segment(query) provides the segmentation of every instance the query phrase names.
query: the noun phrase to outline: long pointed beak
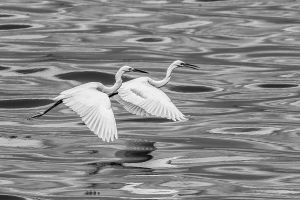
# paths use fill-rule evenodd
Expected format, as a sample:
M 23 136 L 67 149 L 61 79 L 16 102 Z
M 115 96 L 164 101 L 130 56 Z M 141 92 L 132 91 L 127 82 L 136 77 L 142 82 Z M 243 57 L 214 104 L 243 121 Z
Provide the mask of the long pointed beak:
M 200 70 L 200 66 L 199 68 L 198 66 L 186 63 L 184 63 L 183 67 L 191 68 L 196 70 Z
M 148 72 L 138 69 L 135 68 L 131 71 L 135 72 L 146 73 L 148 73 Z

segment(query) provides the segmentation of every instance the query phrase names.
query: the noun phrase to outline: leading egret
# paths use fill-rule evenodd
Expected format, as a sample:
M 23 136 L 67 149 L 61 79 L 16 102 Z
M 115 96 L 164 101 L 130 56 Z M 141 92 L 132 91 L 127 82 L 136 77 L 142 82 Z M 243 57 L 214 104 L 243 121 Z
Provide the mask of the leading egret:
M 66 105 L 74 111 L 81 117 L 82 121 L 86 124 L 88 128 L 104 141 L 108 142 L 118 138 L 116 124 L 113 112 L 111 108 L 111 104 L 109 96 L 115 92 L 119 89 L 122 83 L 122 75 L 127 72 L 136 72 L 147 73 L 147 72 L 127 66 L 122 66 L 118 71 L 115 76 L 116 81 L 114 85 L 110 87 L 105 87 L 102 83 L 98 82 L 91 82 L 66 90 L 62 92 L 56 97 L 54 99 L 56 102 L 49 108 L 43 112 L 39 114 L 33 116 L 30 118 L 36 118 L 42 116 L 58 105 L 62 103 Z
M 142 77 L 131 80 L 126 82 L 122 84 L 115 96 L 115 99 L 129 112 L 133 114 L 144 116 L 153 116 L 170 119 L 174 121 L 181 121 L 186 120 L 185 116 L 183 115 L 171 101 L 169 97 L 161 90 L 159 88 L 167 84 L 171 78 L 171 74 L 174 69 L 178 67 L 186 67 L 194 69 L 199 70 L 200 68 L 194 65 L 188 64 L 182 61 L 178 60 L 172 63 L 168 68 L 164 79 L 157 81 L 152 79 L 148 77 Z

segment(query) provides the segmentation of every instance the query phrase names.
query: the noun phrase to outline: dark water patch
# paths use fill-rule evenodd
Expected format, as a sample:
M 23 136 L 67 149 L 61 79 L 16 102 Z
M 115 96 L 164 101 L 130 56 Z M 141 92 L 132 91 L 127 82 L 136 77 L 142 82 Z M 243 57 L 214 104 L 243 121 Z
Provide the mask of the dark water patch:
M 52 9 L 54 10 L 42 8 L 36 8 L 32 6 L 27 6 L 29 7 L 23 6 L 18 6 L 2 5 L 4 6 L 0 6 L 0 9 L 4 10 L 8 10 L 21 12 L 28 13 L 43 13 L 41 14 L 49 13 L 53 13 L 57 12 L 57 9 Z M 30 5 L 29 2 L 28 5 Z
M 33 69 L 27 69 L 15 70 L 15 72 L 22 74 L 28 74 L 44 71 L 48 69 L 44 68 L 35 68 Z
M 115 82 L 115 75 L 113 74 L 103 72 L 91 71 L 82 71 L 78 72 L 70 72 L 56 75 L 57 78 L 64 80 L 72 80 L 77 81 L 82 83 L 93 82 L 93 81 L 100 82 L 104 84 L 114 84 Z M 131 80 L 131 78 L 122 76 L 123 81 L 126 81 Z
M 21 197 L 17 196 L 7 195 L 0 195 L 0 199 L 3 200 L 26 200 L 26 198 Z
M 201 86 L 185 85 L 174 85 L 172 86 L 168 86 L 168 89 L 172 91 L 178 92 L 189 93 L 194 93 L 211 92 L 215 92 L 216 90 L 216 89 L 211 87 L 205 86 Z
M 55 1 L 51 2 L 46 2 L 49 4 L 46 4 L 55 8 L 69 8 L 74 6 L 74 3 L 69 2 L 65 1 Z
M 224 0 L 195 0 L 198 2 L 209 2 L 222 1 L 226 1 Z
M 264 20 L 266 20 L 268 22 L 276 24 L 299 24 L 300 22 L 299 18 L 298 21 L 296 18 L 292 18 L 276 17 L 265 17 L 264 15 Z
M 145 162 L 152 159 L 153 157 L 153 156 L 148 154 L 152 152 L 151 150 L 147 151 L 141 151 L 123 150 L 119 150 L 121 151 L 117 151 L 115 155 L 116 157 L 121 159 L 121 163 L 136 163 Z
M 116 152 L 115 155 L 116 157 L 121 158 L 121 163 L 134 163 L 145 162 L 153 158 L 152 155 L 148 155 L 152 152 L 156 150 L 156 147 L 154 146 L 155 142 L 139 140 L 131 140 L 127 141 L 126 142 L 126 150 L 121 150 Z
M 171 38 L 167 37 L 161 37 L 155 36 L 157 37 L 139 37 L 127 39 L 126 42 L 135 43 L 156 43 L 154 44 L 161 43 L 169 43 L 173 40 Z
M 197 147 L 199 149 L 249 149 L 253 148 L 253 145 L 251 143 L 247 143 L 244 141 L 237 140 L 233 140 L 218 138 L 214 138 L 196 137 L 198 138 L 194 138 L 191 140 L 191 144 L 195 144 L 195 146 L 193 148 Z
M 5 100 L 0 100 L 0 108 L 12 109 L 23 108 L 31 108 L 43 106 L 47 105 L 53 102 L 52 100 L 46 99 L 13 99 L 9 100 L 7 99 Z
M 95 25 L 94 28 L 98 30 L 100 30 L 101 33 L 107 33 L 117 31 L 121 29 L 125 29 L 129 28 L 127 26 L 126 28 L 122 26 L 110 25 Z
M 167 122 L 171 122 L 173 121 L 168 119 L 162 118 L 133 118 L 129 119 L 122 119 L 118 121 L 129 122 L 136 122 L 151 123 L 162 123 Z
M 0 30 L 10 30 L 19 29 L 23 29 L 32 27 L 31 25 L 23 24 L 1 24 L 0 26 Z
M 8 138 L 13 139 L 20 137 L 16 135 L 11 135 L 9 136 L 8 137 Z M 25 137 L 24 135 L 24 138 L 29 139 L 32 137 L 30 135 L 26 135 Z
M 285 88 L 291 88 L 300 86 L 296 84 L 292 84 L 278 83 L 267 83 L 263 84 L 258 84 L 257 87 L 264 88 L 276 89 Z
M 164 40 L 160 38 L 156 38 L 146 37 L 145 38 L 141 38 L 136 41 L 141 42 L 160 42 Z
M 9 67 L 1 66 L 0 65 L 0 70 L 4 70 L 9 69 Z
M 13 16 L 15 15 L 5 14 L 0 14 L 0 18 L 8 18 Z

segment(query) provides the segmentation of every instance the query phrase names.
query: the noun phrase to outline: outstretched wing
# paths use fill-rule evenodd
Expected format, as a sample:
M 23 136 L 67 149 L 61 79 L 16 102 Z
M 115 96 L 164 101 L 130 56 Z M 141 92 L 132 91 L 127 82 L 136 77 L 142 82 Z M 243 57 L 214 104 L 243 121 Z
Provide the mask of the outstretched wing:
M 115 99 L 124 106 L 125 109 L 131 113 L 144 116 L 151 115 L 164 118 L 171 119 L 174 121 L 178 121 L 187 120 L 184 116 L 171 101 L 165 93 L 159 89 L 149 84 L 147 80 L 140 78 L 126 82 L 119 88 L 117 97 Z
M 121 95 L 116 95 L 115 94 L 114 99 L 117 101 L 129 112 L 133 114 L 147 117 L 151 116 L 151 114 L 146 112 L 144 109 L 138 106 L 124 100 L 119 96 Z
M 63 101 L 63 103 L 69 107 L 79 115 L 84 123 L 86 124 L 88 128 L 104 141 L 108 142 L 118 138 L 116 124 L 109 97 L 106 94 L 99 91 L 95 87 L 91 87 L 83 87 L 74 89 L 66 90 L 69 92 L 62 92 L 59 96 Z

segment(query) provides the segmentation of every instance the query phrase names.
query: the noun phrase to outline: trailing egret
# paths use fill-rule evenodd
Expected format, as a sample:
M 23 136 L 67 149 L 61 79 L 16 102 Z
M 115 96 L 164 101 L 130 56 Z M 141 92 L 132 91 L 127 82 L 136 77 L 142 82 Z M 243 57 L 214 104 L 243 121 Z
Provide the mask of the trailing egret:
M 108 142 L 118 138 L 116 124 L 113 112 L 111 108 L 111 104 L 109 96 L 115 92 L 119 89 L 122 83 L 122 75 L 127 72 L 136 72 L 147 73 L 147 72 L 127 66 L 122 66 L 118 71 L 115 76 L 116 83 L 111 87 L 105 87 L 102 83 L 98 82 L 91 82 L 66 90 L 62 92 L 56 97 L 54 99 L 56 102 L 49 108 L 43 112 L 39 114 L 33 116 L 30 118 L 36 118 L 42 116 L 58 105 L 63 103 L 69 107 L 79 115 L 88 128 L 104 141 Z
M 194 69 L 199 70 L 200 68 L 194 65 L 188 64 L 178 60 L 172 63 L 168 68 L 164 79 L 157 81 L 152 79 L 148 77 L 142 77 L 131 80 L 124 83 L 122 85 L 115 94 L 115 99 L 129 112 L 133 114 L 144 116 L 153 116 L 170 119 L 174 121 L 179 121 L 186 120 L 185 116 L 183 115 L 171 101 L 169 97 L 161 90 L 159 88 L 167 84 L 171 78 L 171 74 L 174 69 L 178 67 L 186 67 Z

